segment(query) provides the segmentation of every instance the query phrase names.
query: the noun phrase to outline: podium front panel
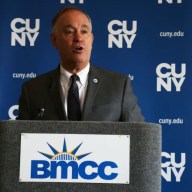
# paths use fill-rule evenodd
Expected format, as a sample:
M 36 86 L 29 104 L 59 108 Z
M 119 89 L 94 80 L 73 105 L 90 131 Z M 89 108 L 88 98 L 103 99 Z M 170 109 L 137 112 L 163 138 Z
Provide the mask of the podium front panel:
M 77 122 L 55 121 L 1 121 L 0 124 L 0 189 L 1 192 L 67 192 L 113 192 L 161 192 L 161 126 L 157 124 L 147 123 L 128 123 L 124 122 L 120 123 L 102 122 Z M 77 134 L 108 135 L 130 135 L 130 179 L 129 183 L 121 184 L 99 183 L 51 182 L 23 182 L 19 181 L 20 163 L 21 133 L 64 134 Z

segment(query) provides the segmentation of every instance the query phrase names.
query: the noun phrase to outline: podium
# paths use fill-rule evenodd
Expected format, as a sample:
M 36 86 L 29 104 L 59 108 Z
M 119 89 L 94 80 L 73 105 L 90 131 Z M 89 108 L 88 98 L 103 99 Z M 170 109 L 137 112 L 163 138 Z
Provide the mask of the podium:
M 0 191 L 3 192 L 161 192 L 161 142 L 162 138 L 160 125 L 151 123 L 137 123 L 115 122 L 79 122 L 57 121 L 0 121 Z M 110 135 L 126 135 L 130 137 L 130 164 L 129 183 L 117 183 L 71 182 L 33 182 L 21 181 L 20 174 L 20 169 L 21 139 L 23 133 L 28 134 L 37 134 L 78 135 L 101 135 L 104 137 Z M 95 146 L 98 142 L 93 141 Z M 29 150 L 26 156 L 31 153 Z M 123 148 L 127 148 L 129 146 L 124 146 Z M 51 151 L 54 151 L 53 147 Z M 114 149 L 115 151 L 119 149 Z

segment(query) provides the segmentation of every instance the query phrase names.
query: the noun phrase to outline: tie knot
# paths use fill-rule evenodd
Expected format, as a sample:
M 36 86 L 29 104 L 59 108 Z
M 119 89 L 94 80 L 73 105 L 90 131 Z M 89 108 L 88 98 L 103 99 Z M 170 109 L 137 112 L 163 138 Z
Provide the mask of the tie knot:
M 73 84 L 75 82 L 79 79 L 78 75 L 74 74 L 73 75 L 72 74 L 70 78 Z

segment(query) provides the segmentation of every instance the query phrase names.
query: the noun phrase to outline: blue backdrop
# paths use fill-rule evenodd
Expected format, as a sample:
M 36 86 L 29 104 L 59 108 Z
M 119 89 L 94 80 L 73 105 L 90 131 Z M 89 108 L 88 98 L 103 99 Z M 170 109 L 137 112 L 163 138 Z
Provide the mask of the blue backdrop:
M 163 130 L 162 177 L 162 192 L 192 192 L 192 186 L 191 182 L 192 174 L 192 132 L 191 113 L 192 103 L 191 78 L 192 70 L 191 57 L 192 27 L 191 23 L 192 13 L 192 1 L 188 0 L 150 0 L 146 1 L 140 0 L 70 0 L 35 0 L 31 1 L 21 0 L 1 0 L 0 5 L 0 91 L 0 120 L 14 120 L 18 113 L 18 100 L 21 90 L 22 83 L 40 74 L 56 68 L 59 62 L 59 58 L 56 51 L 50 43 L 50 31 L 51 19 L 59 9 L 67 5 L 74 5 L 88 12 L 92 19 L 93 25 L 93 32 L 95 36 L 91 61 L 95 65 L 125 74 L 129 75 L 140 105 L 147 122 L 161 123 Z

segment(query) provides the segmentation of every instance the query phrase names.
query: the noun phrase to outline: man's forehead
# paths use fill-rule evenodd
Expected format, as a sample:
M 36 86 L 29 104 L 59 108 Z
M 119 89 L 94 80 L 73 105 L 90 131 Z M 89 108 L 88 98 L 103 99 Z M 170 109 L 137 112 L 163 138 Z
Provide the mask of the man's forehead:
M 59 17 L 61 18 L 57 19 L 60 21 L 58 22 L 64 26 L 62 27 L 68 28 L 66 27 L 77 28 L 84 28 L 92 30 L 91 22 L 86 14 L 78 10 L 69 10 L 65 12 Z
M 76 28 L 76 26 L 72 24 L 68 24 L 63 26 L 66 28 Z M 83 28 L 89 29 L 91 27 L 86 24 L 81 24 L 80 27 Z

